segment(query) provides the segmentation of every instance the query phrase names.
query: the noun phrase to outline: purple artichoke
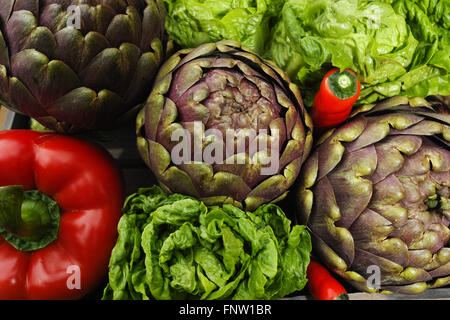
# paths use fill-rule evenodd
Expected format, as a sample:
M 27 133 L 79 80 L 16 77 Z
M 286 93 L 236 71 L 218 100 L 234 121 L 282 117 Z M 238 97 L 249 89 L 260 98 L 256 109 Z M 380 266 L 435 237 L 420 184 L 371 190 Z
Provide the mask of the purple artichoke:
M 229 203 L 252 210 L 264 203 L 275 202 L 284 198 L 298 176 L 302 164 L 309 153 L 312 143 L 312 126 L 310 118 L 304 108 L 299 90 L 280 69 L 232 41 L 204 44 L 197 48 L 181 50 L 172 56 L 161 68 L 152 92 L 137 119 L 138 147 L 142 157 L 166 191 L 180 193 L 197 197 L 209 205 Z M 182 152 L 178 151 L 183 142 L 190 145 Z M 186 162 L 174 158 L 181 153 Z M 180 139 L 173 138 L 182 135 Z
M 420 98 L 408 99 L 404 97 L 395 97 L 378 104 L 363 106 L 356 111 L 348 122 L 327 134 L 320 140 L 303 167 L 296 193 L 298 206 L 299 222 L 307 224 L 311 231 L 314 252 L 329 267 L 356 287 L 369 292 L 379 291 L 384 292 L 419 293 L 426 289 L 448 285 L 450 281 L 450 205 L 449 198 L 450 176 L 450 121 L 449 108 L 442 99 L 432 98 L 427 101 Z
M 28 115 L 47 127 L 60 132 L 69 132 L 112 127 L 133 112 L 137 105 L 144 102 L 152 86 L 154 78 L 164 57 L 167 44 L 164 28 L 165 8 L 163 2 L 158 0 L 0 0 L 0 102 L 12 110 Z

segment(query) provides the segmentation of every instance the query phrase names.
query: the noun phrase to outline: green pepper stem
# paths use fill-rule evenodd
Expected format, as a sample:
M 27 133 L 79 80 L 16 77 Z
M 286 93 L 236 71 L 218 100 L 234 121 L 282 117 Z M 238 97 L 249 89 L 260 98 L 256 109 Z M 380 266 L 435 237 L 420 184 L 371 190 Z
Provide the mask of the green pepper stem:
M 345 100 L 355 96 L 358 92 L 358 81 L 356 76 L 352 73 L 346 70 L 342 72 L 337 71 L 331 74 L 328 78 L 328 86 L 333 95 L 342 100 Z
M 38 190 L 24 191 L 21 186 L 6 186 L 0 188 L 0 235 L 18 250 L 25 251 L 35 250 L 46 246 L 57 238 L 59 227 L 60 213 L 58 204 L 55 201 Z
M 339 86 L 343 89 L 347 88 L 352 85 L 352 81 L 349 76 L 345 74 L 341 74 L 340 76 L 339 74 L 338 82 Z

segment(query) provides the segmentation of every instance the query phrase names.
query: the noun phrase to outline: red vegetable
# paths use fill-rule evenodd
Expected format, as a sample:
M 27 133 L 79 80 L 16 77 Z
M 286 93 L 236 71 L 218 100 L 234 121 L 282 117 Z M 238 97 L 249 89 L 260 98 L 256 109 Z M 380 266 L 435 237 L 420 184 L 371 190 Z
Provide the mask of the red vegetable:
M 123 196 L 121 175 L 112 157 L 100 148 L 77 139 L 50 133 L 40 133 L 28 130 L 0 131 L 0 299 L 75 299 L 80 298 L 98 286 L 106 275 L 110 254 L 117 237 L 117 224 L 120 218 Z
M 360 91 L 360 83 L 354 72 L 348 69 L 345 70 L 341 73 L 339 69 L 336 68 L 329 71 L 325 76 L 322 81 L 319 92 L 317 93 L 312 110 L 312 117 L 315 128 L 321 131 L 334 127 L 346 120 L 350 113 L 353 105 L 359 97 Z
M 348 300 L 348 296 L 346 291 L 344 287 L 333 277 L 327 269 L 320 264 L 315 261 L 311 260 L 309 265 L 307 269 L 308 287 L 310 293 L 314 299 L 319 300 Z

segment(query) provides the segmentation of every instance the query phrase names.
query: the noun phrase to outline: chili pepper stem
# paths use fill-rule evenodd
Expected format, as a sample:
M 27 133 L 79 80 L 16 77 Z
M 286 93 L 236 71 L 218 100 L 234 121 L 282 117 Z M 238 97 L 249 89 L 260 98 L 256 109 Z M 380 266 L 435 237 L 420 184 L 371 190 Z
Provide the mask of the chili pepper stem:
M 37 190 L 24 191 L 21 186 L 5 186 L 0 188 L 0 235 L 13 246 L 17 249 L 23 251 L 27 251 L 39 249 L 46 246 L 57 238 L 59 227 L 60 213 L 58 204 L 54 200 Z
M 339 74 L 338 82 L 339 86 L 343 89 L 347 88 L 352 85 L 352 81 L 349 77 L 349 76 L 345 74 L 341 74 L 340 76 Z

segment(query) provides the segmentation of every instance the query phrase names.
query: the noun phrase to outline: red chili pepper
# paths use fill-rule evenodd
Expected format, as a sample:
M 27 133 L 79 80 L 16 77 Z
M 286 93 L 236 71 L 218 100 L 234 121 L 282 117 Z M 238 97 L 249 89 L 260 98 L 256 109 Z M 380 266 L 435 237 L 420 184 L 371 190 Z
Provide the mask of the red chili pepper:
M 120 218 L 123 200 L 122 179 L 114 160 L 107 152 L 92 144 L 73 138 L 51 133 L 40 133 L 29 130 L 0 131 L 0 299 L 78 299 L 97 287 L 106 276 L 111 251 L 117 239 L 117 224 Z
M 315 261 L 311 260 L 309 265 L 307 269 L 308 287 L 309 291 L 314 299 L 319 300 L 348 300 L 348 296 L 346 291 L 344 287 L 333 277 L 327 269 L 320 264 Z
M 319 91 L 315 97 L 314 104 L 312 110 L 312 117 L 315 128 L 321 131 L 329 129 L 336 126 L 346 120 L 350 113 L 353 105 L 359 97 L 360 91 L 360 83 L 354 72 L 348 69 L 344 70 L 341 74 L 340 69 L 335 68 L 326 73 L 322 81 Z

